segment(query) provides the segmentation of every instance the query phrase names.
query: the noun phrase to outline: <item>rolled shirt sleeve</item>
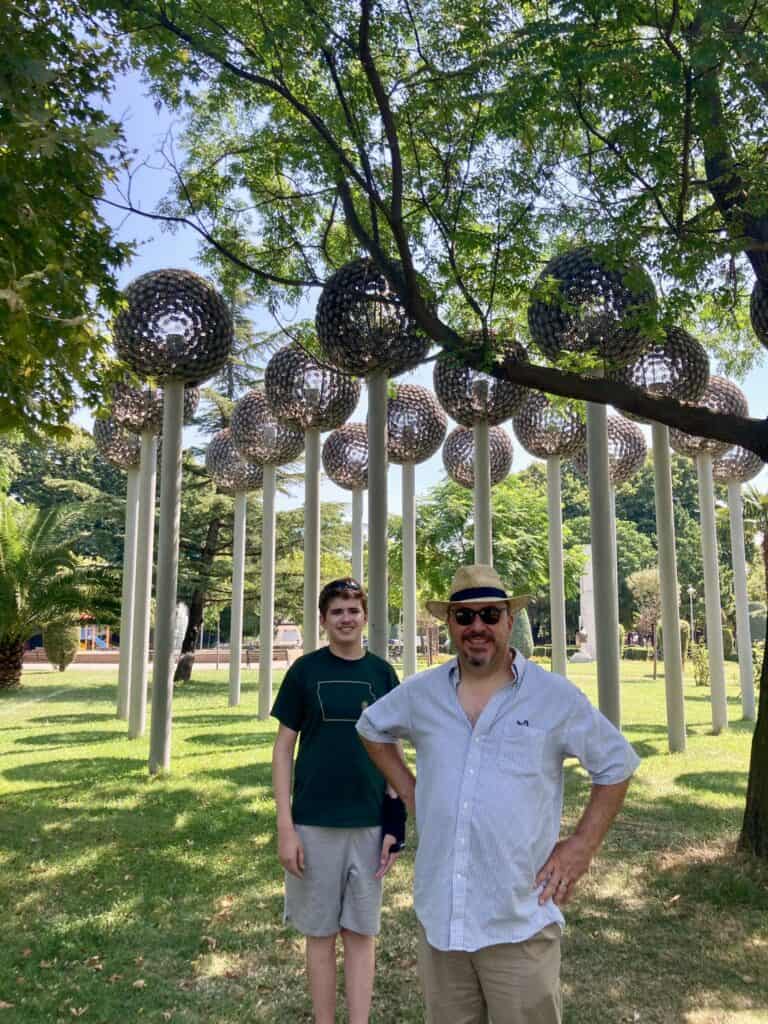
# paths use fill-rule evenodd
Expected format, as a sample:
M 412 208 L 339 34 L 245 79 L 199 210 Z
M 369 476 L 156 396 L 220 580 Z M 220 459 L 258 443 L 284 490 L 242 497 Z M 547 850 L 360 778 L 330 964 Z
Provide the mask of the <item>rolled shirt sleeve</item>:
M 576 757 L 589 774 L 593 785 L 611 785 L 624 781 L 633 775 L 640 763 L 640 759 L 623 735 L 581 692 L 576 698 L 565 728 L 565 756 Z
M 356 727 L 359 734 L 372 742 L 393 743 L 400 739 L 410 739 L 412 734 L 411 721 L 411 712 L 408 683 L 402 683 L 364 710 L 358 721 Z

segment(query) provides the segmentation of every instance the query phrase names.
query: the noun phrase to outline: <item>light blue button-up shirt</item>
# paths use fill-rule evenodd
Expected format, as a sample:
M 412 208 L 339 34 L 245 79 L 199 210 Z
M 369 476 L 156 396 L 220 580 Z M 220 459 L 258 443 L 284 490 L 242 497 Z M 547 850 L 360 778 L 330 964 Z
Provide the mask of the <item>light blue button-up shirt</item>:
M 388 743 L 407 738 L 416 749 L 416 820 L 419 838 L 414 877 L 414 907 L 430 944 L 437 949 L 473 951 L 492 944 L 523 941 L 551 923 L 565 924 L 562 913 L 551 900 L 540 907 L 534 878 L 559 839 L 563 794 L 563 761 L 575 756 L 598 785 L 619 783 L 633 774 L 640 760 L 622 735 L 572 683 L 515 654 L 515 678 L 492 696 L 473 728 L 458 700 L 456 660 L 415 675 L 366 709 L 356 725 L 360 734 L 371 741 Z

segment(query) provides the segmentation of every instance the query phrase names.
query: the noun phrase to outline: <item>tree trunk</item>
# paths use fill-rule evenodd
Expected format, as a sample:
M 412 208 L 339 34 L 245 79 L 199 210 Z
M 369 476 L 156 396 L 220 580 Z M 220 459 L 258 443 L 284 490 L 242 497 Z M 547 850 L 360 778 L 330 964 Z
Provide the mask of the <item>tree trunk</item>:
M 186 682 L 190 680 L 193 671 L 198 639 L 202 625 L 209 575 L 217 550 L 218 537 L 221 526 L 221 518 L 215 517 L 209 524 L 205 542 L 200 559 L 200 569 L 201 585 L 194 589 L 189 605 L 189 617 L 173 679 L 174 683 Z
M 25 641 L 16 637 L 0 640 L 0 690 L 13 688 L 20 685 L 25 645 Z
M 757 718 L 752 741 L 745 812 L 738 847 L 768 861 L 768 641 L 764 645 L 764 653 L 761 674 Z M 768 595 L 768 537 L 765 531 L 763 541 L 763 555 L 766 574 L 766 591 Z

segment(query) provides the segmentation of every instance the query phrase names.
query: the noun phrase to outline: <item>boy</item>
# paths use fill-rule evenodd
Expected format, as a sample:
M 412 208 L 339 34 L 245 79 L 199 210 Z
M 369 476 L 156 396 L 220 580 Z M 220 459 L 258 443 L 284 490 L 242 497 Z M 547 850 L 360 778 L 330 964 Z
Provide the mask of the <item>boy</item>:
M 336 999 L 336 939 L 340 933 L 343 941 L 345 984 L 350 1024 L 368 1024 L 375 966 L 375 937 L 379 930 L 383 877 L 397 858 L 404 837 L 405 809 L 367 756 L 354 727 L 363 710 L 398 685 L 397 675 L 385 660 L 362 650 L 361 637 L 367 618 L 367 597 L 358 582 L 346 577 L 325 585 L 319 597 L 320 623 L 328 635 L 328 646 L 300 657 L 287 672 L 271 713 L 280 723 L 273 751 L 273 785 L 277 811 L 279 859 L 285 870 L 285 919 L 306 936 L 307 963 L 315 1024 L 334 1024 Z M 291 801 L 291 777 L 296 739 L 300 737 Z

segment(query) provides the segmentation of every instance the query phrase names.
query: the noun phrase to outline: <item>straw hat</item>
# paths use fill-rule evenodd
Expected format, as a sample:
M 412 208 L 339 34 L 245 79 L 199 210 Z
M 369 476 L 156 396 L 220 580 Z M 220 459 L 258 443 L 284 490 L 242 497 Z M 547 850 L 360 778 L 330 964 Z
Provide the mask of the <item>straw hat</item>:
M 506 602 L 510 615 L 526 606 L 531 599 L 531 595 L 508 595 L 496 571 L 492 566 L 479 564 L 459 567 L 452 582 L 450 598 L 446 601 L 428 601 L 425 605 L 431 614 L 442 621 L 446 621 L 450 605 L 459 603 L 485 605 L 492 603 Z

